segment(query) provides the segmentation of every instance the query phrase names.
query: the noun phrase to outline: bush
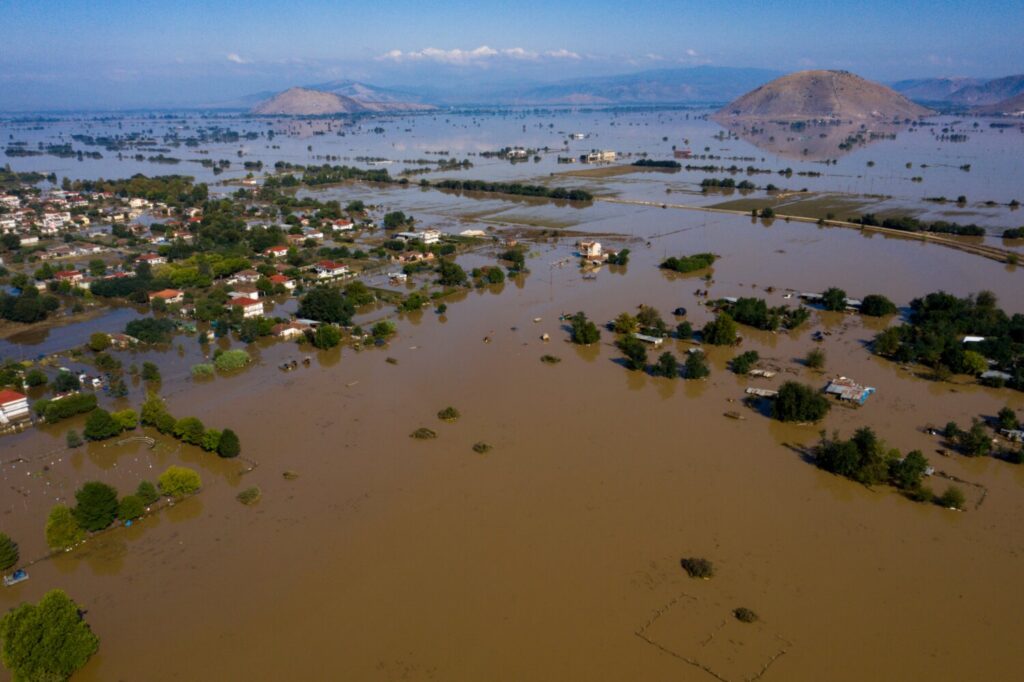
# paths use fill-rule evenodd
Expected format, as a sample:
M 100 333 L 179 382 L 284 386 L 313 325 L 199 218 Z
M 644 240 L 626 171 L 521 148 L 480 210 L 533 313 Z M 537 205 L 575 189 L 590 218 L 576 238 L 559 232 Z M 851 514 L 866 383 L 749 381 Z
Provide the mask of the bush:
M 541 355 L 541 362 L 548 364 L 557 364 L 561 362 L 561 358 L 549 354 Z
M 15 565 L 19 559 L 19 549 L 17 544 L 10 537 L 3 533 L 0 533 L 0 571 L 6 570 Z
M 73 511 L 75 519 L 82 528 L 88 531 L 99 531 L 109 526 L 117 516 L 118 506 L 117 491 L 112 486 L 96 481 L 91 481 L 84 484 L 75 494 L 77 504 Z
M 118 508 L 118 518 L 123 521 L 127 521 L 136 519 L 142 516 L 145 512 L 146 505 L 141 498 L 136 495 L 130 495 L 121 499 Z
M 222 435 L 221 431 L 214 429 L 206 429 L 203 435 L 200 445 L 204 451 L 213 452 L 218 451 Z
M 30 387 L 35 387 L 45 385 L 48 381 L 46 374 L 37 368 L 33 368 L 26 372 L 24 379 L 26 384 Z
M 377 340 L 384 340 L 394 334 L 396 329 L 394 324 L 386 320 L 382 320 L 373 325 L 370 332 L 372 337 Z
M 712 562 L 706 559 L 697 557 L 690 557 L 681 559 L 681 565 L 690 577 L 695 578 L 708 579 L 714 576 L 714 568 Z
M 718 315 L 715 319 L 707 323 L 702 331 L 702 337 L 704 342 L 711 345 L 735 345 L 737 338 L 737 329 L 735 321 L 728 314 L 723 312 Z
M 198 473 L 190 468 L 173 465 L 165 470 L 157 479 L 161 494 L 179 499 L 196 492 L 202 487 L 201 479 Z
M 260 488 L 253 486 L 242 491 L 235 497 L 239 502 L 247 506 L 255 504 L 261 499 L 262 493 Z
M 676 330 L 676 335 L 679 340 L 690 340 L 693 336 L 693 329 L 691 323 L 687 321 L 684 321 L 677 325 Z
M 121 433 L 122 428 L 118 421 L 114 419 L 110 413 L 102 409 L 97 409 L 91 413 L 86 421 L 83 433 L 87 440 L 102 440 L 111 438 Z
M 224 429 L 221 433 L 218 441 L 217 450 L 219 456 L 225 458 L 232 458 L 240 455 L 240 441 L 236 433 L 230 429 Z
M 936 503 L 941 506 L 952 509 L 963 510 L 965 506 L 966 499 L 964 494 L 961 489 L 954 485 L 950 485 L 943 494 L 936 498 Z
M 846 309 L 846 303 L 847 295 L 845 291 L 835 287 L 831 287 L 822 294 L 822 304 L 825 309 L 831 311 L 842 311 Z
M 136 489 L 135 496 L 139 498 L 145 506 L 149 506 L 159 500 L 160 496 L 155 486 L 150 481 L 141 481 Z
M 759 352 L 751 350 L 741 354 L 732 360 L 730 366 L 733 372 L 740 375 L 746 375 L 759 360 Z
M 191 373 L 194 378 L 203 378 L 212 377 L 214 374 L 214 365 L 209 363 L 199 363 L 191 367 Z
M 135 410 L 129 408 L 117 412 L 111 413 L 112 418 L 118 423 L 122 431 L 134 430 L 138 424 L 138 415 Z
M 1014 410 L 1008 406 L 1006 406 L 1000 410 L 997 416 L 998 427 L 1001 429 L 1011 430 L 1019 428 L 1020 422 L 1018 419 Z
M 88 343 L 89 348 L 95 352 L 101 352 L 110 347 L 111 341 L 108 334 L 101 332 L 97 332 L 90 335 Z
M 433 439 L 437 437 L 437 433 L 428 428 L 422 427 L 415 430 L 410 436 L 411 438 L 424 440 L 429 439 Z
M 654 374 L 675 380 L 679 375 L 679 363 L 675 356 L 670 352 L 664 352 L 659 357 L 652 369 Z
M 3 642 L 2 655 L 3 662 L 16 682 L 26 682 L 66 680 L 82 667 L 98 649 L 99 641 L 82 618 L 83 610 L 61 590 L 52 590 L 44 595 L 38 604 L 23 604 L 5 614 L 0 622 L 0 638 Z
M 48 546 L 55 550 L 62 550 L 70 548 L 85 539 L 85 533 L 74 517 L 72 510 L 63 505 L 57 505 L 51 509 L 45 527 L 45 535 Z
M 972 421 L 972 427 L 966 431 L 958 431 L 956 435 L 956 442 L 961 452 L 968 456 L 984 456 L 990 453 L 992 445 L 991 439 L 983 424 L 976 419 Z
M 884 296 L 880 295 L 872 294 L 864 297 L 860 310 L 861 314 L 876 317 L 880 317 L 893 314 L 897 312 L 897 308 L 893 302 Z
M 456 408 L 449 406 L 439 411 L 437 415 L 440 420 L 451 423 L 457 421 L 461 415 Z
M 600 338 L 600 333 L 595 324 L 587 318 L 583 312 L 579 312 L 570 318 L 571 326 L 571 339 L 574 344 L 581 345 L 589 345 L 598 342 Z
M 787 381 L 781 386 L 772 406 L 772 417 L 780 421 L 789 422 L 816 422 L 823 418 L 828 412 L 831 406 L 827 399 L 812 388 L 808 386 L 791 381 Z
M 146 361 L 148 362 L 143 362 L 142 366 L 141 377 L 143 381 L 150 382 L 161 382 L 161 374 L 158 366 L 154 363 Z
M 472 449 L 479 454 L 484 454 L 491 451 L 493 448 L 489 443 L 481 441 L 474 444 Z
M 188 444 L 197 445 L 201 445 L 205 434 L 205 428 L 201 420 L 195 417 L 186 417 L 176 421 L 173 431 L 175 437 Z
M 215 358 L 214 363 L 217 370 L 222 371 L 234 371 L 243 368 L 251 362 L 251 357 L 245 350 L 237 349 L 232 349 L 222 353 Z
M 80 389 L 81 385 L 77 375 L 67 371 L 60 371 L 55 379 L 53 383 L 53 390 L 55 394 L 65 393 L 70 391 L 74 391 Z
M 79 393 L 67 396 L 58 400 L 46 401 L 36 401 L 35 409 L 43 408 L 43 416 L 46 422 L 53 423 L 69 417 L 88 412 L 96 408 L 98 400 L 94 394 L 83 394 Z M 45 403 L 41 407 L 39 403 Z
M 816 369 L 821 369 L 825 366 L 826 357 L 825 352 L 819 348 L 812 348 L 805 357 L 805 363 L 809 368 Z
M 647 357 L 647 353 L 645 344 L 634 336 L 630 335 L 624 337 L 616 342 L 616 346 L 621 350 L 626 357 L 626 367 L 632 370 L 642 370 L 646 368 Z
M 743 607 L 739 607 L 733 611 L 734 617 L 741 622 L 746 623 L 752 623 L 758 621 L 759 619 L 758 615 L 750 609 Z
M 80 447 L 83 443 L 81 436 L 74 430 L 69 430 L 66 435 L 66 443 L 67 447 L 72 449 Z

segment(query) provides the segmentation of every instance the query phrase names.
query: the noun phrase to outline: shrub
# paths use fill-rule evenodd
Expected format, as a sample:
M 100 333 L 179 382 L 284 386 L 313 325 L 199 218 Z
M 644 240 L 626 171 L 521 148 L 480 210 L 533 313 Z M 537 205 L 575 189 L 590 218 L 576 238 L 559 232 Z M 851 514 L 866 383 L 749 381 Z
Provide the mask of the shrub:
M 3 533 L 0 533 L 0 571 L 8 569 L 16 564 L 19 558 L 19 549 L 17 544 L 10 537 Z
M 298 472 L 292 471 L 293 470 L 288 470 L 284 472 L 283 471 L 282 475 L 284 479 L 289 481 L 296 480 L 299 476 Z
M 691 323 L 687 321 L 684 321 L 677 325 L 676 330 L 676 335 L 679 340 L 688 340 L 692 338 L 694 332 Z
M 160 496 L 155 486 L 150 481 L 141 481 L 136 489 L 135 496 L 141 500 L 144 505 L 148 506 L 156 502 Z
M 561 362 L 561 358 L 549 354 L 541 355 L 541 362 L 548 364 L 557 364 Z
M 68 549 L 85 539 L 85 533 L 74 517 L 71 509 L 63 505 L 57 505 L 51 509 L 45 527 L 45 534 L 47 543 L 50 548 L 56 550 Z
M 161 382 L 161 374 L 159 368 L 155 363 L 146 361 L 148 362 L 143 362 L 142 366 L 141 377 L 143 381 L 152 382 Z
M 707 323 L 702 331 L 702 337 L 704 342 L 711 345 L 735 345 L 737 338 L 737 329 L 735 321 L 728 314 L 723 312 L 718 315 L 715 319 Z
M 102 409 L 97 409 L 91 413 L 86 421 L 83 433 L 86 439 L 91 440 L 101 440 L 111 438 L 121 433 L 122 429 L 118 421 L 114 419 L 110 413 Z
M 710 579 L 714 574 L 714 568 L 712 562 L 704 558 L 694 557 L 690 557 L 681 559 L 681 566 L 691 578 Z
M 429 439 L 433 439 L 437 437 L 437 433 L 428 428 L 422 427 L 417 429 L 409 435 L 411 438 L 424 440 Z
M 248 506 L 255 504 L 261 499 L 262 493 L 261 489 L 255 486 L 243 490 L 235 497 L 241 503 Z
M 689 380 L 695 380 L 707 377 L 710 373 L 710 369 L 703 351 L 697 350 L 693 352 L 688 353 L 685 365 L 685 377 Z
M 111 341 L 108 334 L 101 332 L 97 332 L 90 335 L 88 343 L 89 348 L 95 352 L 101 352 L 110 347 Z
M 210 452 L 216 452 L 218 449 L 222 435 L 221 431 L 214 429 L 207 429 L 204 433 L 200 444 L 203 450 Z
M 141 498 L 136 495 L 129 495 L 121 499 L 118 508 L 118 518 L 123 521 L 127 521 L 136 519 L 142 516 L 145 512 L 145 504 Z
M 322 324 L 317 327 L 312 333 L 311 343 L 317 348 L 325 350 L 336 347 L 340 343 L 342 336 L 340 329 L 334 325 Z
M 383 340 L 389 337 L 395 333 L 395 325 L 391 322 L 386 320 L 382 320 L 373 325 L 370 332 L 372 337 L 377 340 Z
M 456 408 L 450 406 L 439 411 L 437 415 L 440 420 L 451 423 L 457 421 L 461 415 Z
M 186 417 L 176 421 L 173 431 L 174 436 L 186 443 L 194 445 L 201 445 L 205 434 L 205 428 L 201 420 L 195 417 Z
M 201 479 L 198 473 L 190 468 L 173 465 L 165 470 L 158 478 L 158 484 L 162 494 L 179 499 L 196 492 L 202 487 Z
M 759 619 L 758 615 L 753 610 L 743 607 L 739 607 L 733 611 L 734 617 L 741 622 L 746 623 L 752 623 L 758 621 Z
M 17 682 L 66 680 L 82 667 L 98 649 L 99 641 L 82 618 L 81 608 L 61 590 L 52 590 L 44 595 L 38 604 L 23 604 L 5 614 L 0 622 L 0 638 L 3 642 L 2 657 L 4 665 L 11 670 L 13 679 Z
M 117 412 L 111 413 L 112 418 L 117 422 L 122 431 L 132 430 L 136 428 L 138 424 L 138 415 L 135 410 L 129 408 Z
M 1005 429 L 1009 430 L 1016 429 L 1021 425 L 1013 409 L 1008 406 L 1006 406 L 1000 410 L 997 416 L 997 421 L 999 429 Z
M 943 507 L 960 510 L 964 510 L 966 500 L 965 496 L 961 489 L 954 485 L 950 485 L 943 494 L 936 498 L 936 503 Z
M 203 378 L 212 377 L 214 374 L 214 365 L 209 363 L 199 363 L 191 367 L 191 373 L 194 378 Z
M 826 359 L 825 352 L 819 348 L 812 348 L 805 357 L 805 363 L 809 368 L 816 369 L 820 369 L 824 367 Z
M 79 447 L 84 443 L 80 435 L 74 430 L 69 430 L 66 435 L 66 443 L 67 447 L 73 449 Z
M 226 372 L 233 371 L 243 368 L 251 362 L 251 357 L 245 350 L 237 349 L 232 349 L 222 353 L 215 358 L 214 363 L 217 370 Z
M 84 484 L 75 494 L 77 504 L 73 511 L 75 519 L 82 528 L 88 531 L 99 531 L 109 526 L 116 517 L 118 509 L 118 502 L 117 491 L 111 486 L 98 481 L 91 481 Z
M 835 287 L 831 287 L 822 294 L 822 304 L 825 309 L 831 311 L 842 311 L 846 309 L 846 300 L 847 296 L 844 290 Z
M 493 448 L 490 444 L 481 441 L 474 444 L 473 447 L 474 452 L 480 454 L 484 454 L 491 451 Z
M 789 422 L 815 422 L 823 418 L 829 412 L 830 404 L 826 398 L 810 387 L 793 381 L 787 381 L 781 386 L 772 406 L 772 417 L 780 421 Z
M 221 433 L 218 441 L 217 450 L 219 456 L 225 458 L 232 458 L 240 455 L 240 441 L 236 433 L 230 429 L 224 429 Z
M 48 381 L 46 374 L 37 368 L 33 368 L 26 372 L 24 379 L 26 384 L 30 387 L 35 387 L 45 385 Z
M 674 379 L 679 376 L 679 363 L 675 356 L 670 352 L 664 352 L 659 357 L 653 368 L 653 373 L 667 378 Z

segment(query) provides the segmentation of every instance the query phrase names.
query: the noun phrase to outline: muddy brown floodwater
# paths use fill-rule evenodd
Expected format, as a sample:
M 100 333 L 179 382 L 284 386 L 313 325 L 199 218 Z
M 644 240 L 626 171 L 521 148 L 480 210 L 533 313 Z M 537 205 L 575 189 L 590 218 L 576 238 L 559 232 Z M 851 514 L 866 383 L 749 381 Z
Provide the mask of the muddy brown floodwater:
M 444 318 L 427 311 L 404 317 L 388 349 L 323 352 L 310 367 L 283 374 L 275 365 L 301 353 L 289 343 L 262 347 L 259 364 L 236 376 L 199 384 L 171 379 L 196 350 L 165 358 L 165 390 L 171 411 L 237 430 L 255 470 L 162 443 L 153 452 L 137 446 L 74 453 L 74 469 L 52 468 L 65 490 L 100 474 L 127 488 L 151 458 L 158 469 L 181 458 L 203 471 L 203 493 L 135 526 L 110 532 L 72 553 L 32 566 L 32 580 L 0 593 L 0 609 L 60 586 L 80 602 L 103 644 L 75 680 L 318 679 L 391 680 L 789 680 L 999 680 L 1015 678 L 1024 661 L 1020 638 L 1024 560 L 1024 469 L 996 460 L 941 456 L 921 427 L 1024 406 L 1021 393 L 925 380 L 869 354 L 863 345 L 887 323 L 821 312 L 793 335 L 744 331 L 745 344 L 785 370 L 772 380 L 741 379 L 724 368 L 736 350 L 711 349 L 712 376 L 705 382 L 670 381 L 624 370 L 608 333 L 594 348 L 569 346 L 558 314 L 583 310 L 600 323 L 645 302 L 667 312 L 685 305 L 696 328 L 710 317 L 693 295 L 701 279 L 665 275 L 655 266 L 665 255 L 717 251 L 712 296 L 760 295 L 779 305 L 784 287 L 817 291 L 835 283 L 856 296 L 881 291 L 905 306 L 912 297 L 942 288 L 961 294 L 992 288 L 1010 310 L 1021 310 L 1020 272 L 956 251 L 847 231 L 618 207 L 592 209 L 625 232 L 638 231 L 629 267 L 584 281 L 576 267 L 549 267 L 572 251 L 570 240 L 533 246 L 529 275 L 496 291 L 474 291 L 452 304 Z M 871 490 L 815 469 L 800 453 L 825 428 L 847 434 L 868 424 L 895 448 L 921 448 L 938 469 L 984 487 L 967 486 L 970 510 L 958 513 L 908 501 L 885 487 Z M 818 386 L 839 373 L 879 388 L 862 409 L 836 407 L 821 426 L 792 426 L 774 422 L 739 404 L 746 385 L 774 386 L 791 375 Z M 41 552 L 46 504 L 36 500 L 4 504 L 4 530 L 18 536 L 26 555 Z M 61 433 L 28 432 L 3 445 L 3 461 L 59 449 Z M 800 366 L 814 329 L 828 330 L 826 375 Z M 707 556 L 718 569 L 712 581 L 689 580 L 678 565 L 683 556 Z M 259 484 L 264 498 L 251 508 L 233 499 L 239 488 Z M 745 626 L 730 615 L 740 605 L 755 610 L 762 620 Z M 435 413 L 449 404 L 463 412 L 456 424 L 440 423 Z M 434 441 L 411 440 L 409 433 L 423 425 L 439 432 Z M 689 345 L 672 339 L 667 348 L 681 356 Z M 472 451 L 478 440 L 494 445 L 486 455 Z M 538 361 L 545 352 L 563 359 L 554 366 Z M 722 416 L 739 409 L 742 422 Z

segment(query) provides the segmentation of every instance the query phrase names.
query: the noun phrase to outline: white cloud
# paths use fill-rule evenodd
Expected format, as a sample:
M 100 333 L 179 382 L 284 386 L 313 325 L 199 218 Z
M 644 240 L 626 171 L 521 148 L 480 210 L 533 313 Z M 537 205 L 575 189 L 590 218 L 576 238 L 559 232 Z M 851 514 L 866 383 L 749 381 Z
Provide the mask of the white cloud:
M 237 64 L 249 64 L 250 60 L 245 59 L 236 53 L 233 52 L 226 55 L 226 59 L 231 62 Z
M 698 52 L 694 49 L 693 48 L 690 48 L 686 49 L 685 54 L 690 57 L 696 57 L 698 56 Z
M 456 48 L 448 50 L 430 47 L 415 51 L 390 50 L 376 59 L 383 61 L 405 62 L 428 61 L 448 64 L 463 65 L 483 64 L 500 59 L 523 61 L 536 61 L 542 58 L 557 59 L 581 59 L 580 55 L 564 48 L 540 53 L 519 47 L 496 49 L 486 45 L 482 45 L 474 49 L 466 50 Z

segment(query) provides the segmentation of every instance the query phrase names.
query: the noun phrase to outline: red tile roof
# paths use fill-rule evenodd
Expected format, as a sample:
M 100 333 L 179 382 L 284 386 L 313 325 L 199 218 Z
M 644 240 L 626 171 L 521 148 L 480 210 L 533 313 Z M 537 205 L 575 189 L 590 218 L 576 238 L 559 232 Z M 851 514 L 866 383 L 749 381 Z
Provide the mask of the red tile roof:
M 26 399 L 25 395 L 15 391 L 7 389 L 0 390 L 0 405 L 4 405 L 16 401 Z

